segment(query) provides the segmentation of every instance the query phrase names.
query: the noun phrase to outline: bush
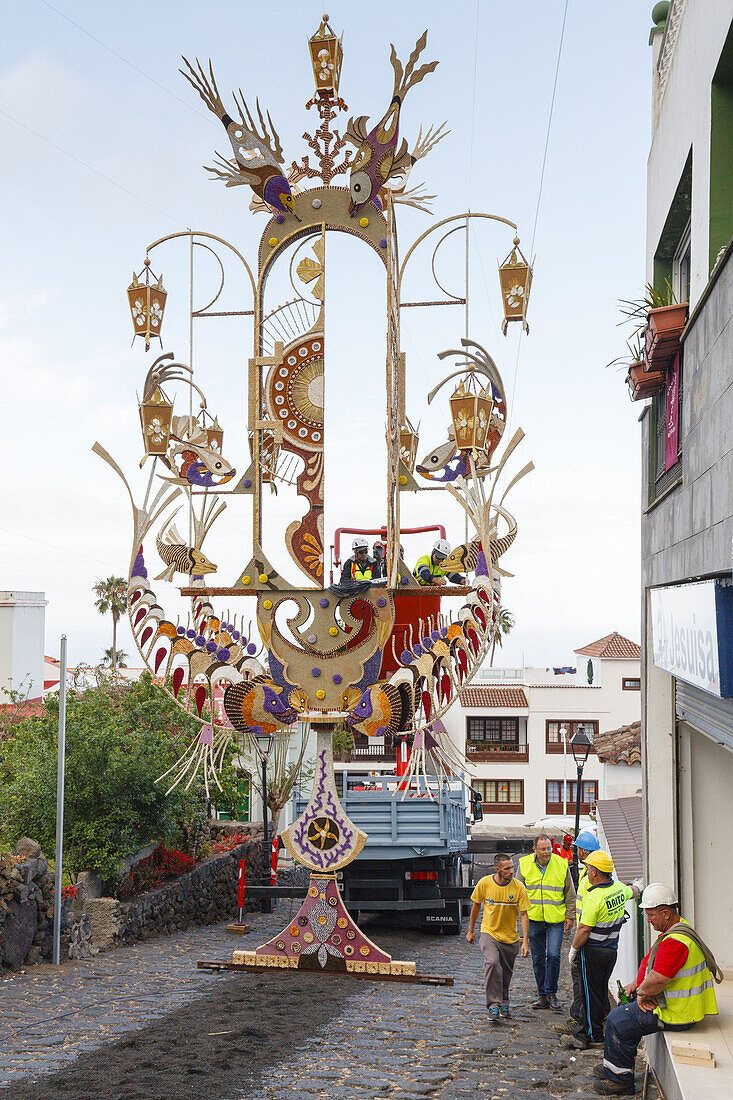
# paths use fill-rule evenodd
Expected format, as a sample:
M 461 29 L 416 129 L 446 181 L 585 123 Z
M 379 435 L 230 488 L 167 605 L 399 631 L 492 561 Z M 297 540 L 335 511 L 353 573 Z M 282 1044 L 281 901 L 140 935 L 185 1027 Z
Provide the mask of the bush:
M 67 691 L 66 774 L 64 824 L 64 868 L 75 878 L 82 869 L 96 872 L 105 882 L 114 879 L 121 860 L 153 842 L 179 843 L 182 835 L 193 856 L 203 841 L 208 818 L 202 784 L 195 783 L 188 792 L 178 788 L 166 797 L 166 782 L 157 785 L 155 780 L 173 764 L 198 728 L 147 674 L 133 684 L 103 680 L 95 687 Z M 0 845 L 11 847 L 24 835 L 35 837 L 45 851 L 53 851 L 55 843 L 58 696 L 50 696 L 43 714 L 16 723 L 0 743 Z
M 122 896 L 136 896 L 154 888 L 169 880 L 176 879 L 194 868 L 196 861 L 186 853 L 172 849 L 168 849 L 161 845 L 149 856 L 135 864 L 129 873 L 119 880 L 116 893 Z

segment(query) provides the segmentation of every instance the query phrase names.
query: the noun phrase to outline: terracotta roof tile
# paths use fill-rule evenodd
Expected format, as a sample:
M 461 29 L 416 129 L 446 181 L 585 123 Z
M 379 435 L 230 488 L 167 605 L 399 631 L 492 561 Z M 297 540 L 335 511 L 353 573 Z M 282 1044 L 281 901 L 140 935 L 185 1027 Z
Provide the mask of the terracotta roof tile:
M 615 875 L 620 881 L 629 884 L 635 879 L 643 876 L 643 823 L 642 800 L 640 796 L 631 796 L 617 799 L 598 801 L 597 808 L 610 853 L 614 862 Z
M 462 707 L 481 707 L 494 709 L 503 708 L 510 708 L 514 709 L 529 708 L 527 698 L 522 687 L 514 685 L 503 685 L 499 686 L 469 686 L 460 695 Z
M 616 632 L 614 632 L 573 652 L 577 654 L 586 656 L 610 659 L 641 659 L 641 650 L 639 645 Z
M 599 760 L 605 763 L 634 765 L 641 763 L 641 721 L 617 729 L 601 733 L 595 737 L 594 744 Z

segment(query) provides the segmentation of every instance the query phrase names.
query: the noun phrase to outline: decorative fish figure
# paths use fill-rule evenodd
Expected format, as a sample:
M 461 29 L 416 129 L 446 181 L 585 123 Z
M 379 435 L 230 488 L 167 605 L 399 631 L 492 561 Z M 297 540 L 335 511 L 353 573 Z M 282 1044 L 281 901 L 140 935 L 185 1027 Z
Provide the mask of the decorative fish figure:
M 185 545 L 175 526 L 171 526 L 164 541 L 162 528 L 155 543 L 159 554 L 166 567 L 155 579 L 159 580 L 172 581 L 176 572 L 197 576 L 215 572 L 218 568 L 198 549 Z
M 368 115 L 349 120 L 345 135 L 358 149 L 351 168 L 349 186 L 351 199 L 348 212 L 353 216 L 361 210 L 365 204 L 376 199 L 380 190 L 391 177 L 410 168 L 414 162 L 408 151 L 407 143 L 404 139 L 398 149 L 400 109 L 408 90 L 436 68 L 438 63 L 434 61 L 415 69 L 415 64 L 427 43 L 427 29 L 418 41 L 404 69 L 396 55 L 395 46 L 391 45 L 390 59 L 395 75 L 393 96 L 389 106 L 383 117 L 371 131 L 367 132 Z
M 264 734 L 271 734 L 295 721 L 298 712 L 282 699 L 283 689 L 279 687 L 270 679 L 263 677 L 257 677 L 251 680 L 237 683 L 226 688 L 223 700 L 224 711 L 234 729 L 241 733 Z

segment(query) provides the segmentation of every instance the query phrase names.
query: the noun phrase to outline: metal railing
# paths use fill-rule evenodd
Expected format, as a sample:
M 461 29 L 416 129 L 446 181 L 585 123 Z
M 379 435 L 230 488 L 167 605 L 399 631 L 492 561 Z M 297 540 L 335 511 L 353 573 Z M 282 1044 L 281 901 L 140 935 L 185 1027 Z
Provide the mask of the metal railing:
M 469 756 L 477 754 L 503 754 L 510 753 L 521 756 L 527 756 L 529 747 L 527 742 L 511 741 L 488 741 L 484 742 L 474 741 L 466 741 L 466 755 Z

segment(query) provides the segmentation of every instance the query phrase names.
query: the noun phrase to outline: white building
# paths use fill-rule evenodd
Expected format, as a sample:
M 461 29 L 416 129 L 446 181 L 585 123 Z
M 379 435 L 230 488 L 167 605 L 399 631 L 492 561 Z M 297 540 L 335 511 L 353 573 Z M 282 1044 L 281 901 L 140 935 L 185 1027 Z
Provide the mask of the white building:
M 526 825 L 548 815 L 575 815 L 577 772 L 567 741 L 581 725 L 592 740 L 640 721 L 640 647 L 615 632 L 575 651 L 580 666 L 577 672 L 555 669 L 481 669 L 475 685 L 468 686 L 443 720 L 453 742 L 466 755 L 473 778 L 471 786 L 482 794 L 485 821 L 473 827 L 474 834 L 499 828 Z M 584 769 L 581 794 L 581 815 L 590 814 L 599 798 L 611 798 L 640 789 L 641 773 L 638 762 L 602 762 L 592 750 Z
M 44 592 L 15 591 L 4 590 L 0 592 L 0 689 L 19 691 L 26 698 L 35 700 L 42 696 L 44 684 L 44 642 L 46 598 Z M 0 703 L 5 702 L 2 696 Z

